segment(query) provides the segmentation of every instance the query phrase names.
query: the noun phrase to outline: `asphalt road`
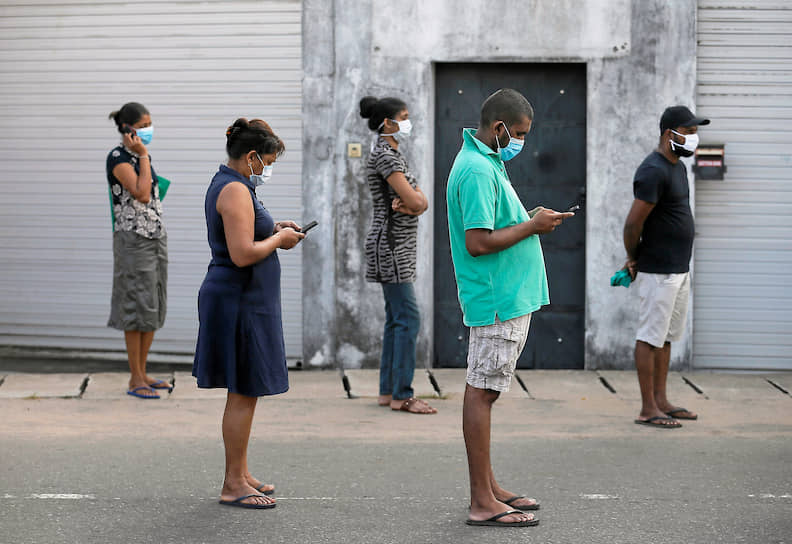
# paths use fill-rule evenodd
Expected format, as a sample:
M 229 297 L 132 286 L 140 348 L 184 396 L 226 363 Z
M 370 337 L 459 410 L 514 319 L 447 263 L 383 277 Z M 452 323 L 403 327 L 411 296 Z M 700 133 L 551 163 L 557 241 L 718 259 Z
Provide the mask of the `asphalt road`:
M 147 401 L 128 399 L 0 399 L 0 543 L 92 543 L 125 542 L 202 543 L 248 542 L 343 543 L 479 543 L 485 541 L 553 543 L 792 543 L 792 398 L 782 395 L 745 401 L 740 406 L 711 399 L 690 407 L 702 412 L 702 419 L 677 430 L 649 429 L 632 424 L 635 403 L 620 399 L 532 400 L 514 396 L 502 399 L 495 412 L 493 458 L 497 477 L 508 488 L 540 499 L 538 528 L 478 528 L 465 525 L 468 490 L 464 447 L 460 433 L 461 399 L 457 394 L 433 402 L 441 411 L 437 416 L 411 416 L 376 407 L 372 398 L 348 399 L 313 388 L 310 394 L 264 400 L 259 404 L 249 455 L 253 473 L 277 486 L 278 508 L 253 512 L 217 505 L 223 462 L 219 423 L 223 400 L 218 398 Z

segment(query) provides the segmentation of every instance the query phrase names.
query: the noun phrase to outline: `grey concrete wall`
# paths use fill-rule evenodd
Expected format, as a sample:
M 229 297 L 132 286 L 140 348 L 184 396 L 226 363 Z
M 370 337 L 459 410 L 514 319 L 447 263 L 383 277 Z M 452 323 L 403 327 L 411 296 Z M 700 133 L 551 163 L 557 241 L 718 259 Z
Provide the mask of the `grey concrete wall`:
M 630 366 L 636 292 L 615 292 L 606 281 L 622 263 L 621 226 L 631 199 L 631 178 L 635 168 L 656 143 L 658 118 L 663 108 L 670 103 L 693 103 L 695 79 L 695 1 L 667 2 L 663 0 L 536 0 L 529 2 L 458 0 L 359 3 L 348 0 L 304 0 L 304 107 L 304 217 L 319 219 L 320 225 L 304 243 L 304 357 L 308 366 L 344 365 L 347 369 L 378 364 L 384 309 L 379 285 L 365 283 L 363 242 L 370 218 L 370 198 L 365 181 L 365 158 L 347 158 L 347 143 L 361 143 L 367 151 L 373 136 L 358 115 L 358 100 L 366 94 L 399 96 L 407 102 L 414 125 L 413 135 L 403 148 L 423 190 L 430 200 L 430 209 L 419 221 L 417 293 L 423 321 L 419 337 L 419 366 L 431 360 L 433 256 L 431 203 L 445 195 L 433 195 L 434 62 L 588 62 L 588 105 L 587 312 L 586 363 L 587 368 L 618 368 Z M 688 359 L 688 342 L 675 361 Z

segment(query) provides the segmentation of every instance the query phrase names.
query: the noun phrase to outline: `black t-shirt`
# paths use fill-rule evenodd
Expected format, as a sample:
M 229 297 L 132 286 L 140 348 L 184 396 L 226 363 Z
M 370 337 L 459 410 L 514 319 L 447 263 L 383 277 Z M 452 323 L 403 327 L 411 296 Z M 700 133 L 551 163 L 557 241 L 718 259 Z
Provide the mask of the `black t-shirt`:
M 637 269 L 642 272 L 663 274 L 688 272 L 695 232 L 694 221 L 689 202 L 689 189 L 686 168 L 680 161 L 673 165 L 660 153 L 655 151 L 646 157 L 636 171 L 633 183 L 634 198 L 655 204 L 644 224 L 638 251 Z

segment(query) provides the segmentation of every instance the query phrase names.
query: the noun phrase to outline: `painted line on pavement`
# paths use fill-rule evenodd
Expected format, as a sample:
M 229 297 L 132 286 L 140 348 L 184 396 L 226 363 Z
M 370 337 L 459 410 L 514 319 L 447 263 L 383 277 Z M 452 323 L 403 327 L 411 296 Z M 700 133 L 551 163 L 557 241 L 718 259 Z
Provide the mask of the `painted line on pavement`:
M 620 497 L 616 495 L 602 494 L 581 494 L 580 497 L 584 499 L 591 500 L 616 500 L 620 498 Z

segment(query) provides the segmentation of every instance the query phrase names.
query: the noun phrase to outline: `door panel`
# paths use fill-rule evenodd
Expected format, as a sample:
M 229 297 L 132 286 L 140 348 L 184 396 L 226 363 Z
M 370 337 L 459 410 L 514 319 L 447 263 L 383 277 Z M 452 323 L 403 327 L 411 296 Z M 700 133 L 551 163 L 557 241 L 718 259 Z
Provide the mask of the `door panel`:
M 586 64 L 465 64 L 436 64 L 435 205 L 434 328 L 435 367 L 464 367 L 466 362 L 468 331 L 462 322 L 449 246 L 445 192 L 448 173 L 461 144 L 461 128 L 477 127 L 481 103 L 498 88 L 511 87 L 525 95 L 534 107 L 535 119 L 521 155 L 506 164 L 514 188 L 528 210 L 538 205 L 564 210 L 574 203 L 581 203 L 583 209 L 550 234 L 541 237 L 548 276 L 551 304 L 534 314 L 526 347 L 518 363 L 519 368 L 583 368 L 584 361 L 586 131 Z

